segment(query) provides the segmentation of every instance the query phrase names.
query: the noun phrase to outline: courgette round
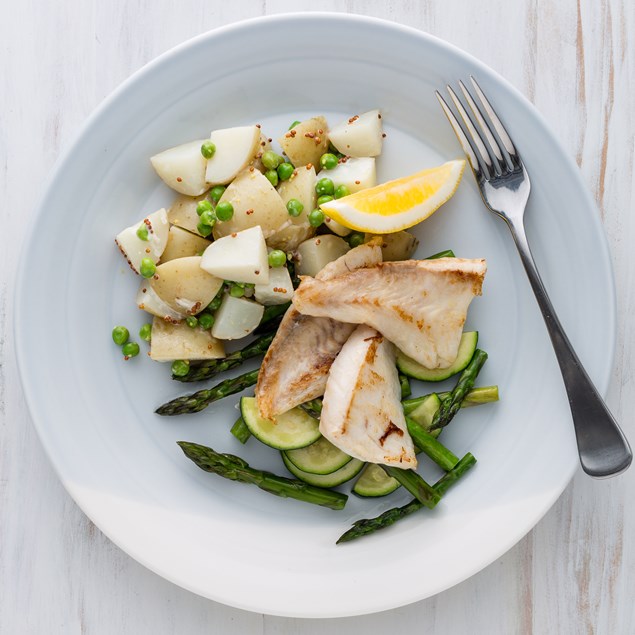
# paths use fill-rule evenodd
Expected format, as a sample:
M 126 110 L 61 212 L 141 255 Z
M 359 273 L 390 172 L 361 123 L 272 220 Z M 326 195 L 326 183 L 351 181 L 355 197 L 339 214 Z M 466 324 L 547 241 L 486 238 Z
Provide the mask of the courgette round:
M 352 458 L 334 445 L 325 437 L 321 437 L 311 445 L 298 449 L 286 451 L 284 453 L 287 459 L 293 463 L 296 467 L 304 472 L 320 475 L 330 474 L 338 470 L 348 463 Z
M 430 431 L 429 429 L 433 421 L 435 415 L 441 404 L 440 400 L 436 393 L 432 393 L 424 398 L 422 402 L 409 415 L 409 417 L 419 423 L 422 427 L 436 438 L 440 434 L 441 430 L 440 428 Z
M 400 351 L 397 352 L 397 366 L 400 372 L 407 376 L 424 381 L 435 382 L 442 381 L 465 369 L 471 361 L 477 346 L 478 340 L 478 332 L 463 332 L 460 342 L 457 357 L 450 367 L 443 369 L 428 369 L 417 362 Z
M 279 450 L 290 450 L 305 447 L 315 442 L 321 435 L 319 431 L 319 422 L 300 408 L 295 408 L 278 416 L 275 422 L 260 416 L 255 398 L 251 397 L 243 397 L 240 402 L 241 415 L 251 434 L 264 444 Z
M 400 483 L 395 479 L 387 474 L 381 465 L 368 463 L 355 483 L 352 489 L 353 493 L 361 497 L 379 497 L 387 495 L 391 493 L 400 487 Z
M 364 465 L 363 461 L 354 458 L 341 468 L 330 474 L 321 475 L 308 473 L 301 470 L 296 466 L 286 457 L 283 451 L 281 455 L 286 468 L 297 478 L 311 485 L 328 488 L 337 486 L 353 478 L 360 472 Z

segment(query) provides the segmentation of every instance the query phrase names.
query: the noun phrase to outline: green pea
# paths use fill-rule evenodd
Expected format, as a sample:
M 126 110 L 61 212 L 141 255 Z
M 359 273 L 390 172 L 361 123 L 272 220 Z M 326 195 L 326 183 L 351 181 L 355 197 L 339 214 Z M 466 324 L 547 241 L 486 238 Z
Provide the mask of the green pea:
M 121 346 L 127 342 L 129 338 L 129 332 L 127 328 L 123 326 L 115 326 L 112 331 L 112 338 L 115 344 Z
M 222 302 L 222 288 L 221 291 L 210 303 L 207 307 L 208 310 L 215 311 L 221 306 Z
M 143 340 L 147 342 L 151 342 L 151 338 L 152 324 L 150 323 L 146 323 L 142 325 L 139 331 L 139 337 Z
M 335 190 L 334 195 L 336 200 L 337 199 L 342 198 L 346 196 L 350 195 L 350 191 L 348 187 L 345 185 L 339 185 Z
M 189 316 L 185 318 L 185 321 L 188 327 L 193 328 L 194 328 L 198 325 L 198 321 L 197 317 L 193 316 Z
M 126 342 L 122 347 L 122 353 L 126 359 L 137 356 L 140 351 L 140 346 L 135 342 Z
M 315 209 L 310 212 L 308 217 L 309 223 L 312 227 L 319 227 L 324 223 L 325 219 L 325 214 L 319 209 Z
M 291 163 L 286 162 L 279 165 L 277 169 L 277 173 L 280 180 L 284 181 L 289 179 L 293 175 L 295 168 Z
M 351 247 L 356 247 L 362 245 L 365 237 L 363 233 L 357 232 L 352 232 L 348 237 L 348 242 Z
M 215 210 L 218 220 L 223 221 L 229 221 L 233 217 L 234 211 L 233 205 L 229 201 L 224 201 L 218 203 Z
M 333 195 L 335 190 L 333 181 L 330 178 L 324 177 L 317 181 L 315 188 L 316 192 L 318 196 L 329 195 Z
M 232 297 L 239 298 L 244 296 L 244 288 L 240 286 L 237 284 L 232 284 L 230 288 L 229 292 Z
M 264 166 L 268 169 L 275 169 L 284 162 L 284 158 L 278 154 L 270 150 L 263 152 L 261 159 Z
M 217 185 L 212 188 L 209 192 L 209 196 L 211 200 L 217 203 L 220 199 L 224 193 L 227 187 L 221 185 Z
M 297 199 L 293 198 L 287 202 L 286 207 L 288 212 L 290 216 L 294 217 L 298 217 L 302 212 L 304 208 L 303 204 Z
M 178 377 L 182 377 L 186 376 L 189 372 L 190 368 L 190 362 L 187 360 L 174 360 L 171 366 L 171 370 L 173 375 Z
M 285 266 L 287 259 L 286 254 L 284 251 L 276 249 L 271 251 L 268 256 L 268 261 L 270 266 L 275 268 Z
M 212 232 L 213 228 L 209 225 L 199 222 L 197 225 L 197 230 L 201 236 L 205 237 L 209 236 Z
M 210 313 L 203 313 L 198 316 L 198 320 L 199 326 L 203 329 L 210 329 L 214 325 L 215 319 Z
M 296 120 L 289 126 L 288 130 L 290 130 L 292 129 L 301 123 L 300 121 Z
M 213 207 L 209 200 L 205 199 L 200 201 L 197 205 L 196 210 L 198 216 L 201 216 L 204 212 L 208 211 L 212 211 Z
M 148 258 L 142 258 L 140 265 L 140 271 L 141 276 L 145 278 L 149 278 L 153 277 L 156 272 L 156 265 L 152 259 Z
M 142 223 L 138 228 L 136 232 L 137 237 L 141 240 L 146 241 L 150 240 L 149 239 L 148 232 L 148 228 L 146 224 Z
M 327 195 L 322 195 L 324 196 L 320 196 L 317 200 L 317 205 L 320 206 L 328 202 L 333 200 L 333 196 Z
M 208 140 L 203 143 L 201 147 L 201 153 L 205 159 L 211 159 L 214 155 L 216 150 L 216 146 L 213 142 Z
M 330 170 L 334 168 L 338 165 L 338 157 L 331 153 L 324 153 L 320 158 L 319 162 L 321 167 L 325 169 Z
M 212 210 L 208 210 L 203 212 L 200 216 L 200 224 L 208 226 L 213 228 L 216 223 L 217 218 Z
M 267 170 L 264 174 L 264 175 L 270 182 L 274 187 L 278 185 L 279 181 L 279 177 L 277 171 L 274 169 L 270 169 L 272 170 Z

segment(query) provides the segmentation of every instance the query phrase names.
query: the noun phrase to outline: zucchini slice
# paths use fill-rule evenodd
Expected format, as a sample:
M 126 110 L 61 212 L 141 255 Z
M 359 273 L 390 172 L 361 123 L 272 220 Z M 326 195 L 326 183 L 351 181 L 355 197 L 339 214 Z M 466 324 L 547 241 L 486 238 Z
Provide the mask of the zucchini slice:
M 443 369 L 430 369 L 426 368 L 400 351 L 397 354 L 397 366 L 400 372 L 407 376 L 424 381 L 435 382 L 444 380 L 465 369 L 471 361 L 477 346 L 478 340 L 478 332 L 463 332 L 460 342 L 457 357 L 450 367 Z
M 436 393 L 432 393 L 425 398 L 416 409 L 410 413 L 409 417 L 416 421 L 428 431 L 431 425 L 435 415 L 441 404 L 441 401 Z M 429 432 L 436 438 L 440 434 L 441 428 Z
M 346 465 L 352 458 L 334 445 L 325 437 L 321 437 L 317 441 L 310 445 L 303 448 L 286 451 L 284 453 L 285 457 L 299 469 L 307 473 L 320 475 L 331 474 Z
M 355 483 L 352 489 L 353 493 L 361 497 L 379 497 L 387 495 L 391 493 L 400 487 L 400 483 L 394 478 L 388 475 L 380 465 L 368 463 Z
M 243 397 L 240 402 L 241 415 L 251 434 L 264 444 L 279 450 L 289 450 L 306 447 L 320 438 L 319 425 L 318 421 L 299 408 L 295 408 L 278 416 L 275 422 L 261 417 L 254 397 Z
M 329 474 L 318 475 L 302 471 L 289 460 L 283 451 L 281 455 L 284 463 L 288 470 L 297 478 L 311 485 L 328 488 L 337 486 L 353 478 L 360 472 L 364 465 L 363 461 L 356 459 L 352 459 L 341 468 Z

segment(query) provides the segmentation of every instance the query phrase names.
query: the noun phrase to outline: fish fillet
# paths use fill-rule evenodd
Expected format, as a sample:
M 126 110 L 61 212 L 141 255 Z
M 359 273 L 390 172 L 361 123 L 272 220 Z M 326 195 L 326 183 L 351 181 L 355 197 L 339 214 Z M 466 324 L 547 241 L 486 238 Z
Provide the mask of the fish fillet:
M 294 294 L 293 306 L 304 315 L 330 318 L 343 322 L 372 326 L 411 358 L 430 369 L 449 367 L 455 360 L 469 304 L 474 297 L 480 294 L 486 270 L 485 259 L 472 260 L 453 258 L 443 258 L 435 260 L 415 260 L 379 263 L 375 266 L 348 272 L 326 280 L 305 278 Z
M 284 316 L 275 337 L 266 354 L 261 367 L 255 393 L 258 406 L 261 416 L 272 419 L 298 405 L 324 394 L 328 373 L 333 362 L 356 325 L 342 323 L 327 317 L 313 317 L 300 314 L 292 305 Z M 317 274 L 316 279 L 326 280 L 358 268 L 375 265 L 382 261 L 381 241 L 377 240 L 354 248 L 338 259 L 328 264 Z
M 324 395 L 320 424 L 320 432 L 335 445 L 349 455 L 364 461 L 407 469 L 416 467 L 417 461 L 412 441 L 408 432 L 400 399 L 401 393 L 397 370 L 395 364 L 395 346 L 376 331 L 365 324 L 357 327 L 344 345 L 331 367 Z

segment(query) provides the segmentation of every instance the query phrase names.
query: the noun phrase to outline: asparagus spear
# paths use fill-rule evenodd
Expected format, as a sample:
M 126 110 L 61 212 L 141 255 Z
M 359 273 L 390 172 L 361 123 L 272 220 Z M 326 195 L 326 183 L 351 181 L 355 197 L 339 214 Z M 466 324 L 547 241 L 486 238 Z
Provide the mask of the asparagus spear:
M 375 518 L 359 520 L 337 540 L 337 544 L 347 542 L 390 526 L 399 520 L 422 508 L 423 504 L 415 498 L 406 505 L 388 510 Z M 449 471 L 432 487 L 440 497 L 475 464 L 476 460 L 471 453 L 467 453 L 450 472 Z
M 244 420 L 241 415 L 236 421 L 232 427 L 230 431 L 233 436 L 238 439 L 241 443 L 245 444 L 247 440 L 251 437 L 251 433 Z
M 276 330 L 284 314 L 291 304 L 290 302 L 285 304 L 268 306 L 265 309 L 259 325 L 254 332 L 255 335 L 272 332 Z
M 199 412 L 214 402 L 228 396 L 242 391 L 247 388 L 256 384 L 258 376 L 259 370 L 257 369 L 230 379 L 224 380 L 212 388 L 200 390 L 192 394 L 179 397 L 160 406 L 155 412 L 160 415 L 169 416 Z
M 406 423 L 409 432 L 417 449 L 423 452 L 439 465 L 445 471 L 451 471 L 459 463 L 459 458 L 455 455 L 432 435 L 427 432 L 423 426 L 416 421 L 409 417 L 406 417 Z
M 404 470 L 393 466 L 385 466 L 384 464 L 383 468 L 389 475 L 398 480 L 401 485 L 411 493 L 420 504 L 432 509 L 437 505 L 441 497 L 418 473 L 413 470 L 409 469 Z
M 498 401 L 499 397 L 498 386 L 486 386 L 474 388 L 467 393 L 461 405 L 462 408 Z M 430 394 L 402 401 L 405 415 L 410 415 Z M 449 391 L 437 393 L 440 400 L 442 401 L 449 397 L 451 393 Z
M 233 369 L 249 359 L 265 353 L 274 338 L 275 333 L 269 333 L 259 337 L 246 346 L 242 349 L 232 353 L 223 359 L 216 359 L 203 361 L 196 365 L 192 365 L 187 375 L 180 377 L 173 374 L 172 379 L 183 382 L 194 382 L 209 379 L 220 373 Z
M 447 398 L 441 401 L 441 405 L 434 418 L 430 427 L 430 430 L 440 429 L 448 424 L 460 408 L 465 397 L 473 386 L 477 376 L 488 357 L 484 351 L 477 349 L 470 363 L 461 374 L 455 387 Z
M 401 398 L 404 399 L 410 396 L 412 393 L 408 377 L 402 374 L 399 374 L 399 379 L 401 391 Z
M 432 255 L 427 257 L 426 260 L 443 258 L 448 257 L 454 258 L 455 256 L 454 252 L 451 250 L 445 250 Z
M 282 477 L 266 471 L 250 467 L 246 461 L 234 455 L 218 453 L 211 448 L 197 444 L 182 441 L 178 443 L 186 456 L 190 459 L 200 468 L 228 479 L 254 485 L 271 494 L 287 498 L 292 498 L 306 502 L 323 506 L 336 510 L 341 510 L 345 506 L 348 496 L 342 493 L 309 485 L 299 480 Z
M 304 403 L 298 406 L 314 418 L 319 419 L 321 414 L 322 408 L 322 398 L 317 398 L 310 401 Z

